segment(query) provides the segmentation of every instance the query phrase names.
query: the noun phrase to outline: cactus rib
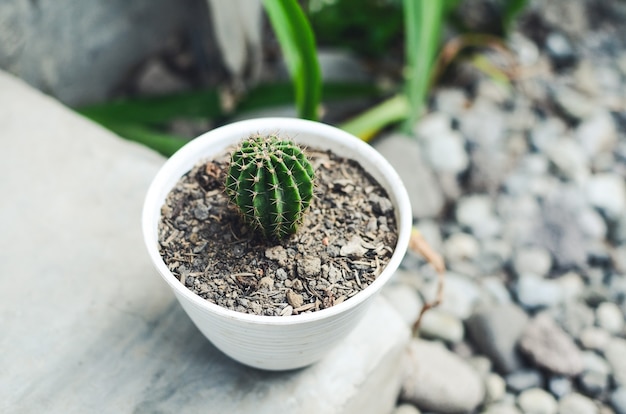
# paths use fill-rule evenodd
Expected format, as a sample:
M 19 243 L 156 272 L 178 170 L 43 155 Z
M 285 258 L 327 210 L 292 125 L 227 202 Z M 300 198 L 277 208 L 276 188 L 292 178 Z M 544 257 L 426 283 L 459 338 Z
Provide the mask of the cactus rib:
M 311 201 L 313 194 L 314 171 L 310 163 L 301 149 L 291 141 L 282 139 L 275 135 L 264 136 L 254 135 L 242 142 L 232 154 L 225 185 L 227 194 L 232 202 L 238 207 L 245 220 L 253 227 L 260 230 L 265 237 L 279 240 L 296 232 L 305 212 Z

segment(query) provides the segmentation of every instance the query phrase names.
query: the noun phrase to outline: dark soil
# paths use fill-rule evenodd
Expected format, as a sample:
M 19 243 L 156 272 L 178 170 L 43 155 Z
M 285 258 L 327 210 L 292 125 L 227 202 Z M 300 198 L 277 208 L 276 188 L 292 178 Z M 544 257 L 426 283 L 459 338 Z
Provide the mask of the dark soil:
M 226 154 L 218 160 L 201 162 L 182 178 L 169 194 L 163 207 L 159 231 L 160 253 L 171 272 L 188 288 L 203 298 L 231 310 L 260 315 L 284 316 L 328 308 L 353 296 L 372 283 L 389 261 L 397 241 L 397 230 L 393 207 L 384 190 L 355 161 L 340 158 L 328 153 L 309 149 L 307 153 L 316 173 L 315 195 L 303 222 L 296 234 L 281 242 L 270 242 L 255 233 L 243 222 L 235 207 L 229 202 L 222 186 L 228 159 Z

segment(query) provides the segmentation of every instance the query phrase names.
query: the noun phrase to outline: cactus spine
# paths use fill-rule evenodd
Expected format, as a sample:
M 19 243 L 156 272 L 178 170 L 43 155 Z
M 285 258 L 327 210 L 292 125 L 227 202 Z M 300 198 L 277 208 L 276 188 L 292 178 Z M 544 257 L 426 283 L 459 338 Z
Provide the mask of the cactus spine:
M 313 184 L 314 174 L 312 166 L 300 148 L 292 142 L 273 135 L 266 136 L 254 135 L 242 142 L 232 154 L 225 185 L 227 195 L 238 208 L 246 221 L 255 228 L 260 230 L 266 238 L 279 240 L 296 232 L 298 226 L 302 221 L 304 213 L 311 201 L 313 193 Z

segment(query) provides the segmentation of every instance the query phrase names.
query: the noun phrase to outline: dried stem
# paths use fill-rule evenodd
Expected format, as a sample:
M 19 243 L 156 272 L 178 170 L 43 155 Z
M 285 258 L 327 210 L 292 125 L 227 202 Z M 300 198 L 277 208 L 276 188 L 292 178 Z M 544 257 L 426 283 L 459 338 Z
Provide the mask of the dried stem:
M 445 282 L 445 264 L 443 258 L 431 248 L 418 230 L 414 228 L 409 243 L 409 248 L 413 251 L 423 256 L 435 270 L 438 276 L 438 283 L 435 301 L 425 303 L 416 321 L 413 325 L 413 334 L 415 334 L 419 328 L 424 314 L 429 310 L 439 305 L 442 301 Z

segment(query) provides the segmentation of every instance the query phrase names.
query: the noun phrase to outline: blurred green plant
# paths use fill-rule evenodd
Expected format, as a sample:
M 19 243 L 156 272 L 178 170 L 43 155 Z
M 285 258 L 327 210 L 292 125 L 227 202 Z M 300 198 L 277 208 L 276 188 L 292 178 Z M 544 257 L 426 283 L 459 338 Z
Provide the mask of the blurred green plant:
M 163 96 L 118 99 L 114 101 L 77 108 L 77 112 L 130 140 L 139 142 L 156 150 L 165 156 L 169 156 L 186 143 L 188 139 L 168 133 L 167 126 L 177 119 L 211 121 L 217 125 L 227 122 L 230 118 L 243 116 L 248 112 L 270 107 L 288 105 L 293 102 L 294 86 L 288 83 L 261 84 L 252 89 L 238 100 L 233 108 L 229 109 L 224 108 L 220 101 L 220 93 L 216 90 L 192 91 Z M 328 83 L 322 85 L 322 92 L 327 103 L 353 99 L 366 100 L 380 98 L 381 92 L 376 86 L 369 83 Z
M 291 84 L 266 84 L 257 86 L 236 99 L 234 108 L 224 108 L 217 90 L 193 91 L 158 97 L 124 99 L 77 109 L 84 115 L 127 138 L 147 145 L 169 156 L 188 141 L 168 133 L 168 124 L 178 119 L 211 121 L 211 125 L 219 125 L 250 111 L 289 104 L 295 101 L 298 117 L 318 120 L 322 95 L 325 102 L 357 98 L 365 102 L 375 100 L 379 102 L 360 114 L 341 123 L 340 127 L 365 140 L 371 139 L 384 128 L 400 123 L 408 133 L 422 115 L 431 87 L 451 63 L 464 51 L 484 47 L 504 48 L 499 37 L 486 34 L 462 32 L 443 46 L 441 33 L 444 23 L 453 21 L 453 13 L 461 0 L 307 0 L 302 9 L 296 0 L 262 0 L 270 22 L 282 51 L 291 79 Z M 346 48 L 358 57 L 378 62 L 385 62 L 391 53 L 399 54 L 404 47 L 402 78 L 385 100 L 380 89 L 371 84 L 336 83 L 322 84 L 314 31 L 322 45 Z M 509 33 L 515 20 L 528 3 L 528 0 L 491 0 L 499 10 L 502 33 Z M 509 80 L 482 55 L 470 58 L 473 65 L 503 84 Z
M 305 15 L 296 0 L 264 0 L 263 4 L 267 13 L 275 34 L 279 42 L 293 82 L 295 91 L 296 104 L 300 118 L 317 120 L 318 116 L 321 88 L 321 75 L 313 31 Z

